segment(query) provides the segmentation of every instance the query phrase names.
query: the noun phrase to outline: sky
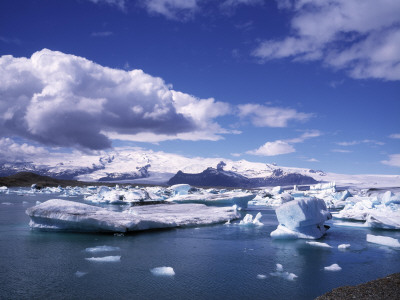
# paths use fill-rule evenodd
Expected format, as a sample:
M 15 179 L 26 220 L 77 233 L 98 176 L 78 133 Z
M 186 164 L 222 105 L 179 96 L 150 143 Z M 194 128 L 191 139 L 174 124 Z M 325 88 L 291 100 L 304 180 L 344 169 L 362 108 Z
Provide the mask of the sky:
M 216 157 L 322 170 L 329 172 L 356 174 L 400 174 L 400 0 L 220 0 L 30 0 L 1 0 L 0 5 L 0 162 L 31 161 L 36 157 L 62 153 L 95 154 L 131 147 L 174 153 L 190 157 Z

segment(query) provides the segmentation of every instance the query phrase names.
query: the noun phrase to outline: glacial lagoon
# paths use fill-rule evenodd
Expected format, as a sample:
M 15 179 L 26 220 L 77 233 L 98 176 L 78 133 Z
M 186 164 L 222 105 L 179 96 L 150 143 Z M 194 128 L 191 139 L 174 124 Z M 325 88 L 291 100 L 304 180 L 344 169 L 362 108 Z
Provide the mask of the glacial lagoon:
M 0 195 L 0 296 L 5 299 L 42 299 L 46 298 L 69 299 L 221 299 L 312 299 L 336 287 L 344 285 L 354 285 L 400 271 L 400 249 L 366 242 L 367 234 L 387 236 L 400 239 L 400 231 L 335 225 L 339 220 L 326 221 L 331 227 L 325 236 L 316 242 L 327 243 L 331 248 L 322 247 L 308 243 L 305 239 L 291 240 L 272 240 L 269 234 L 277 228 L 278 222 L 273 208 L 251 205 L 240 213 L 244 217 L 247 213 L 256 216 L 259 212 L 263 215 L 259 220 L 264 226 L 239 225 L 240 219 L 231 223 L 197 227 L 159 230 L 125 234 L 98 234 L 32 231 L 29 226 L 29 217 L 25 214 L 26 209 L 46 200 L 57 198 L 84 203 L 82 195 L 63 199 L 61 194 L 38 194 L 32 195 L 10 193 Z M 119 210 L 124 207 L 119 205 L 97 204 L 113 210 Z M 340 265 L 341 271 L 329 271 L 324 269 L 334 264 Z M 340 244 L 351 244 L 348 249 L 338 249 Z M 277 264 L 282 266 L 283 271 L 277 271 Z M 295 279 L 284 274 L 296 274 Z

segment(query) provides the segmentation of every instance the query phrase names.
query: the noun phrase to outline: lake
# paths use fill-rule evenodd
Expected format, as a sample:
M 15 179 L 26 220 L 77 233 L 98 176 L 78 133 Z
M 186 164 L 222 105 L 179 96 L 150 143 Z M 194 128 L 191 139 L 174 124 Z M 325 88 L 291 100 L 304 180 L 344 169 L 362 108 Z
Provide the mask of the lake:
M 0 299 L 43 299 L 47 298 L 64 299 L 270 299 L 312 299 L 341 285 L 354 285 L 400 271 L 400 251 L 387 247 L 366 242 L 366 234 L 383 235 L 400 239 L 400 231 L 374 230 L 366 228 L 335 226 L 335 221 L 326 222 L 332 227 L 326 236 L 317 241 L 327 243 L 333 248 L 322 248 L 309 245 L 305 240 L 275 241 L 268 235 L 279 225 L 273 209 L 252 207 L 242 213 L 255 215 L 261 211 L 263 226 L 241 226 L 236 221 L 229 225 L 224 224 L 201 227 L 150 231 L 124 235 L 75 233 L 61 233 L 32 231 L 29 227 L 29 218 L 24 211 L 37 202 L 60 197 L 58 195 L 40 194 L 34 196 L 0 193 Z M 175 276 L 156 276 L 149 270 L 162 266 L 173 267 Z M 282 264 L 284 271 L 298 275 L 293 281 L 272 274 L 276 268 L 276 264 Z M 86 257 L 122 256 L 119 262 L 103 262 L 87 261 Z M 118 248 L 108 252 L 90 253 L 84 249 L 104 245 Z M 324 267 L 337 263 L 343 270 L 335 272 L 324 271 Z M 337 246 L 344 243 L 352 245 L 348 250 L 339 250 Z M 83 196 L 63 199 L 82 202 Z M 112 209 L 121 209 L 114 205 Z

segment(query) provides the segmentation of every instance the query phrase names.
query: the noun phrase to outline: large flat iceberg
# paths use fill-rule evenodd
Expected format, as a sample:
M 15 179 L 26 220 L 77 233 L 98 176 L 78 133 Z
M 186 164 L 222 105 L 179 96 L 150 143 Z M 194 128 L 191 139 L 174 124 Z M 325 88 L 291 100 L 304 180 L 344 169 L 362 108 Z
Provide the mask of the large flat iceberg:
M 133 207 L 123 212 L 117 212 L 98 207 L 76 202 L 57 199 L 53 199 L 27 209 L 26 213 L 31 217 L 30 228 L 52 231 L 105 232 L 123 232 L 138 231 L 152 229 L 206 225 L 226 222 L 232 220 L 237 219 L 241 216 L 234 207 L 210 207 L 200 204 L 165 204 Z
M 275 231 L 271 232 L 271 237 L 277 239 L 292 239 L 296 238 L 317 239 L 323 236 L 329 227 L 323 223 L 333 217 L 328 210 L 324 201 L 313 197 L 311 198 L 305 198 L 291 201 L 284 204 L 275 210 L 279 224 L 278 228 Z

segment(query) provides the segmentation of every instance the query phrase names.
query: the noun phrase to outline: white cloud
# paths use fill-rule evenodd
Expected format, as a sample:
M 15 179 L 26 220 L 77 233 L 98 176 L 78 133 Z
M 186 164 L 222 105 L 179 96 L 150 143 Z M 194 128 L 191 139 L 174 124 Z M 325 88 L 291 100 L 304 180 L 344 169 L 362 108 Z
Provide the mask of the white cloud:
M 380 162 L 382 163 L 390 166 L 399 167 L 400 167 L 400 154 L 391 154 L 393 155 L 389 155 L 389 160 L 384 160 Z
M 41 147 L 37 147 L 32 145 L 28 145 L 27 143 L 19 144 L 9 138 L 0 138 L 0 162 L 28 161 L 39 156 L 44 156 L 50 154 L 45 148 Z
M 338 142 L 335 144 L 342 146 L 350 146 L 362 144 L 367 144 L 380 145 L 384 145 L 384 143 L 379 141 L 373 140 L 366 139 L 362 140 L 356 140 L 348 142 Z
M 107 37 L 113 35 L 113 32 L 109 31 L 104 31 L 100 32 L 94 32 L 90 35 L 93 37 Z
M 392 134 L 388 137 L 390 138 L 395 139 L 400 139 L 400 133 L 396 133 L 398 134 Z
M 257 149 L 248 151 L 246 152 L 247 154 L 265 156 L 272 156 L 285 154 L 292 153 L 296 151 L 292 144 L 301 143 L 308 139 L 320 136 L 322 134 L 317 130 L 312 130 L 304 133 L 299 137 L 291 139 L 282 140 L 278 140 L 271 142 L 267 142 L 263 145 Z
M 332 152 L 343 153 L 351 153 L 352 151 L 351 150 L 339 149 L 335 149 L 331 150 Z
M 303 122 L 308 120 L 311 118 L 312 114 L 298 112 L 294 109 L 268 106 L 265 106 L 257 104 L 245 104 L 238 106 L 238 115 L 242 118 L 248 117 L 251 121 L 254 126 L 261 127 L 287 127 L 289 121 L 299 121 Z
M 141 70 L 126 71 L 104 67 L 84 58 L 45 49 L 33 54 L 31 58 L 15 58 L 11 56 L 0 56 L 0 88 L 3 92 L 0 101 L 0 136 L 16 135 L 49 145 L 72 147 L 80 149 L 104 149 L 111 146 L 110 137 L 115 136 L 131 138 L 138 136 L 142 139 L 147 135 L 151 141 L 155 142 L 170 139 L 209 140 L 217 140 L 222 138 L 219 134 L 231 132 L 222 128 L 214 119 L 229 113 L 231 109 L 228 104 L 209 99 L 199 99 L 193 96 L 172 90 L 162 79 L 148 75 Z
M 294 147 L 287 142 L 279 140 L 271 142 L 267 142 L 256 150 L 247 151 L 246 153 L 254 155 L 267 156 L 273 156 L 285 154 L 292 153 L 296 151 Z
M 97 4 L 105 5 L 114 6 L 124 11 L 126 10 L 126 1 L 124 0 L 89 0 L 89 1 L 94 3 Z
M 318 162 L 320 161 L 314 158 L 311 158 L 306 160 L 309 162 Z
M 154 14 L 162 15 L 168 19 L 175 20 L 187 20 L 193 17 L 194 14 L 198 8 L 198 0 L 145 0 L 144 5 L 148 12 Z
M 291 34 L 281 39 L 264 40 L 254 51 L 253 55 L 264 60 L 291 58 L 296 61 L 322 60 L 325 65 L 338 69 L 345 69 L 352 78 L 379 78 L 387 80 L 400 80 L 400 2 L 396 0 L 384 0 L 380 1 L 370 0 L 332 0 L 328 1 L 312 0 L 297 0 L 278 2 L 278 9 L 289 9 L 293 16 L 291 20 Z

